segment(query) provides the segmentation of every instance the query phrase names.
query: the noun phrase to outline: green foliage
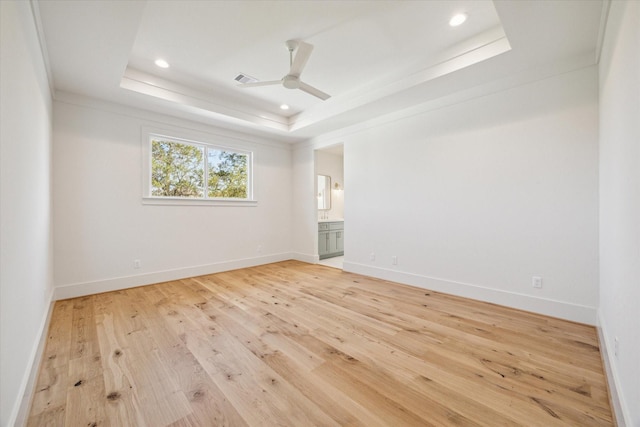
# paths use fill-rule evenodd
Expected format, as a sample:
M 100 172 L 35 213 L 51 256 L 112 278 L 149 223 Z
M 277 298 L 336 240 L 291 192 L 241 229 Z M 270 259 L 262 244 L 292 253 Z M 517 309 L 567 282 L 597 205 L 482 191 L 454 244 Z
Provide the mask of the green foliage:
M 152 196 L 199 198 L 204 196 L 204 178 L 203 149 L 192 145 L 175 142 L 152 140 Z
M 206 189 L 207 198 L 233 198 L 246 199 L 248 184 L 248 154 L 225 151 L 172 141 L 152 140 L 152 196 L 173 197 L 204 198 Z M 205 155 L 207 159 L 208 182 L 205 182 L 204 163 Z
M 211 198 L 247 198 L 247 181 L 248 177 L 247 168 L 247 155 L 238 153 L 214 150 L 210 149 L 208 153 L 209 177 L 208 187 L 209 189 L 208 196 Z

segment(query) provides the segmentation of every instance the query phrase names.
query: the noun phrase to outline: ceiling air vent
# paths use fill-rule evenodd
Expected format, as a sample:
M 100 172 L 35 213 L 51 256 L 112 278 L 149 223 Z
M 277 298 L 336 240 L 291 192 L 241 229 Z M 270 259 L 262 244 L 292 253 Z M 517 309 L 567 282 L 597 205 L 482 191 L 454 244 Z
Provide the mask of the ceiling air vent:
M 253 83 L 258 81 L 259 80 L 255 78 L 250 76 L 243 73 L 241 73 L 236 76 L 234 80 L 238 82 L 243 84 L 248 83 Z

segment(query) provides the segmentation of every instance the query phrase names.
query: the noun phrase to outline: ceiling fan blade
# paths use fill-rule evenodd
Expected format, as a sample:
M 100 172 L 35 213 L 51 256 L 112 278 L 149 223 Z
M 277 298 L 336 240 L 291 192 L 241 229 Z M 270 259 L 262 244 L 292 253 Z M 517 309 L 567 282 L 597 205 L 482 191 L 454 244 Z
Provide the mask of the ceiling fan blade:
M 331 96 L 303 82 L 300 82 L 299 89 L 307 93 L 323 100 L 323 101 L 329 99 Z
M 296 50 L 296 54 L 290 69 L 289 75 L 300 76 L 313 50 L 313 45 L 300 41 L 299 42 Z
M 250 83 L 239 84 L 238 87 L 245 88 L 252 87 L 267 86 L 274 85 L 278 85 L 282 84 L 282 80 L 278 80 L 274 81 L 262 81 Z

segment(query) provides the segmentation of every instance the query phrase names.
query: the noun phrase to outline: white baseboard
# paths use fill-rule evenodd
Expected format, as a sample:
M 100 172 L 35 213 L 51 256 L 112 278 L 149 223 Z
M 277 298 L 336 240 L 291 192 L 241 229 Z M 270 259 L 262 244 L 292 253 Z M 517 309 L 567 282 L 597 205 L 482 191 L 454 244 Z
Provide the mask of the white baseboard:
M 145 274 L 108 279 L 89 282 L 56 286 L 54 293 L 54 299 L 59 300 L 124 289 L 134 287 L 204 275 L 267 264 L 292 259 L 297 259 L 293 253 L 282 253 L 258 257 L 235 260 L 209 264 L 155 272 Z
M 597 312 L 596 308 L 547 299 L 539 298 L 527 295 L 442 279 L 375 267 L 367 265 L 345 261 L 343 265 L 344 271 L 356 273 L 440 292 L 492 303 L 568 320 L 591 325 L 595 325 L 597 320 Z
M 610 345 L 611 341 L 600 311 L 599 310 L 597 328 L 600 345 L 600 350 L 608 385 L 612 409 L 616 419 L 616 423 L 618 427 L 622 427 L 631 426 L 631 418 L 628 412 L 623 396 L 618 392 L 619 388 L 618 385 L 620 382 L 617 373 L 616 365 L 614 357 L 614 353 L 609 350 L 613 347 Z
M 312 254 L 296 253 L 292 253 L 292 257 L 291 259 L 312 264 L 315 264 L 319 262 L 319 257 L 316 253 L 316 255 Z
M 49 307 L 42 320 L 38 332 L 38 336 L 30 355 L 30 359 L 25 372 L 18 396 L 22 397 L 17 401 L 9 421 L 9 426 L 21 427 L 26 425 L 33 397 L 39 370 L 47 339 L 49 326 L 54 305 L 53 290 L 49 295 Z

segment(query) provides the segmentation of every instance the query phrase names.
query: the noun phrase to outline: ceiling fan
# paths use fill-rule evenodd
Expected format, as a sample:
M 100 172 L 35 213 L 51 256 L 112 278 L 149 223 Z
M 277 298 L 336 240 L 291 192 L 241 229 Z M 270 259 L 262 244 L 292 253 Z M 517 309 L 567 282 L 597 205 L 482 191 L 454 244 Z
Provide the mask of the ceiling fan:
M 290 70 L 282 79 L 273 81 L 255 82 L 240 84 L 239 87 L 244 88 L 275 85 L 281 84 L 288 89 L 299 89 L 307 93 L 323 100 L 329 99 L 330 95 L 316 88 L 311 86 L 300 80 L 300 76 L 313 50 L 313 45 L 301 41 L 293 40 L 289 40 L 285 43 L 290 56 Z M 293 55 L 293 51 L 297 51 L 294 59 Z

